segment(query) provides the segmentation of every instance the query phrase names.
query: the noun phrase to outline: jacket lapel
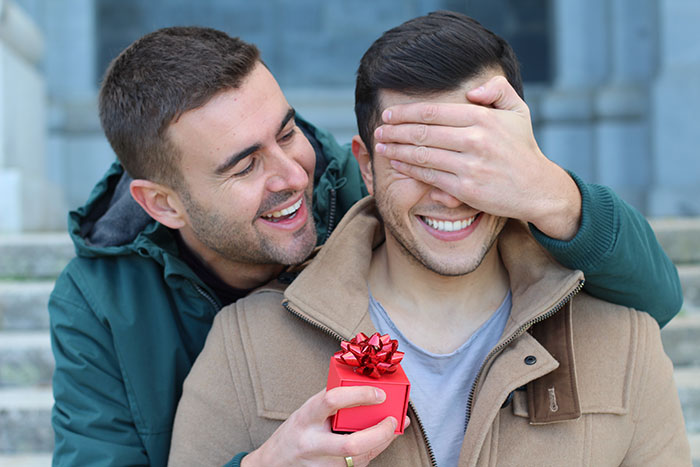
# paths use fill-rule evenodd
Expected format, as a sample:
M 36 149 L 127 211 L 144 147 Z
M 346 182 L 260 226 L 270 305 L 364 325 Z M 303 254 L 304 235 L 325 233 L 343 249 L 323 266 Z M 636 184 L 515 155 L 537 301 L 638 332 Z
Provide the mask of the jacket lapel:
M 572 325 L 571 316 L 572 308 L 570 300 L 564 308 L 550 318 L 543 321 L 532 327 L 530 333 L 559 363 L 559 367 L 547 374 L 530 382 L 527 389 L 530 424 L 541 424 L 579 418 L 581 413 L 574 363 Z
M 358 332 L 375 332 L 368 314 L 369 297 L 367 279 L 373 249 L 384 241 L 383 230 L 376 214 L 376 209 L 372 198 L 366 198 L 354 205 L 336 228 L 334 233 L 315 259 L 297 278 L 285 292 L 285 300 L 306 319 L 314 323 L 332 330 L 345 339 L 350 339 Z

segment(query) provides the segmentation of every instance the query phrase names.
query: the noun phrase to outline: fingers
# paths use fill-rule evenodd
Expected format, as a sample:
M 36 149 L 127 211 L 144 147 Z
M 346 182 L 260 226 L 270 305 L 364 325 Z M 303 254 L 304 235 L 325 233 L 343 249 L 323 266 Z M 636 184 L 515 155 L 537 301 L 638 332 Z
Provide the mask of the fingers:
M 374 426 L 348 435 L 333 433 L 329 417 L 340 409 L 363 405 L 371 405 L 383 402 L 386 397 L 384 392 L 372 386 L 337 387 L 328 391 L 323 390 L 311 397 L 282 424 L 260 447 L 249 454 L 251 465 L 275 466 L 279 465 L 322 466 L 342 466 L 343 457 L 351 456 L 358 467 L 364 467 L 393 441 L 397 424 L 396 418 L 388 417 Z
M 329 436 L 328 453 L 332 455 L 339 455 L 339 457 L 344 457 L 348 456 L 352 457 L 356 466 L 364 466 L 386 449 L 397 436 L 394 432 L 398 423 L 394 417 L 388 417 L 376 425 L 360 431 L 347 435 L 333 435 Z
M 375 130 L 374 136 L 377 144 L 388 144 L 395 143 L 438 148 L 453 151 L 460 151 L 479 143 L 479 138 L 482 133 L 481 129 L 475 126 L 469 127 L 463 127 L 417 124 L 403 124 L 399 125 L 382 125 Z
M 352 386 L 348 387 L 340 387 L 334 388 L 328 391 L 323 390 L 313 396 L 303 405 L 299 411 L 300 422 L 308 424 L 317 423 L 321 423 L 340 409 L 364 405 L 373 405 L 381 403 L 386 399 L 385 393 L 380 389 L 370 386 Z
M 480 105 L 476 105 L 470 104 L 465 101 L 465 103 L 429 103 L 425 102 L 411 103 L 392 106 L 386 109 L 382 114 L 382 119 L 385 124 L 396 125 L 408 123 L 422 123 L 430 125 L 437 125 L 463 127 L 472 125 L 478 118 L 484 108 Z
M 369 452 L 377 452 L 378 447 L 388 445 L 395 437 L 395 431 L 397 424 L 395 417 L 387 417 L 376 425 L 347 435 L 333 435 L 331 444 L 328 447 L 328 452 L 334 453 L 338 453 L 342 456 L 360 456 Z
M 395 160 L 390 161 L 393 168 L 400 173 L 413 179 L 434 187 L 450 194 L 457 193 L 459 188 L 460 181 L 457 175 L 436 169 L 423 167 L 405 163 Z
M 375 147 L 375 153 L 380 156 L 393 160 L 430 169 L 435 169 L 452 174 L 456 174 L 463 170 L 466 163 L 468 163 L 469 155 L 461 151 L 443 149 L 434 147 L 418 146 L 407 144 L 388 144 L 378 143 Z M 456 157 L 458 152 L 460 157 Z
M 505 110 L 519 111 L 527 109 L 526 105 L 504 76 L 495 76 L 484 84 L 467 92 L 467 97 L 470 102 L 486 106 L 491 106 L 498 109 Z
M 378 438 L 375 442 L 370 443 L 370 446 L 363 447 L 366 451 L 356 456 L 352 456 L 355 466 L 361 466 L 368 465 L 371 461 L 388 448 L 389 445 L 400 435 L 394 434 L 396 426 L 393 422 L 390 428 L 390 435 L 384 439 L 384 441 Z M 404 423 L 404 428 L 408 428 L 411 423 L 410 419 L 406 416 Z M 394 421 L 393 417 L 389 417 L 374 427 L 367 429 L 370 430 L 378 427 L 383 423 L 390 419 Z M 387 433 L 380 433 L 379 436 L 383 436 Z

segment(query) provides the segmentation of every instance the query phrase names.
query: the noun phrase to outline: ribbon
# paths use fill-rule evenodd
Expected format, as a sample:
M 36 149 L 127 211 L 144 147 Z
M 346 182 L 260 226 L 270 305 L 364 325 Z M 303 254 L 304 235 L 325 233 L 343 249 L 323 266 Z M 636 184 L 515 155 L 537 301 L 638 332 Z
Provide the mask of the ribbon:
M 389 334 L 381 335 L 377 332 L 368 338 L 364 333 L 359 333 L 349 341 L 341 341 L 341 350 L 335 353 L 334 357 L 337 362 L 354 367 L 356 372 L 374 378 L 379 378 L 385 373 L 391 373 L 395 372 L 405 353 L 397 351 L 398 346 L 398 342 L 390 338 Z

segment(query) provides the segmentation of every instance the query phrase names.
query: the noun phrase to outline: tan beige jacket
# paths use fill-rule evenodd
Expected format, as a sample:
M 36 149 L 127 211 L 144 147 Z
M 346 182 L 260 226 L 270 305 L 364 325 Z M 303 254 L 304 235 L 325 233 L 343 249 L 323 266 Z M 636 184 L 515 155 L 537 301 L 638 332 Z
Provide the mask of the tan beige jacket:
M 672 377 L 672 364 L 663 351 L 656 322 L 646 314 L 597 300 L 581 292 L 583 274 L 562 268 L 543 251 L 522 223 L 510 221 L 499 239 L 499 250 L 511 280 L 512 312 L 502 338 L 486 360 L 475 385 L 472 411 L 460 458 L 460 466 L 689 466 L 690 454 L 679 401 Z M 325 246 L 282 295 L 283 285 L 275 282 L 219 312 L 202 352 L 185 383 L 176 418 L 170 456 L 171 466 L 223 465 L 237 453 L 258 448 L 286 418 L 325 385 L 330 357 L 339 347 L 339 339 L 349 339 L 358 332 L 375 332 L 368 314 L 367 275 L 372 249 L 383 241 L 383 230 L 377 219 L 373 200 L 369 197 L 352 208 Z M 410 407 L 411 427 L 373 462 L 373 466 L 431 466 L 431 454 L 414 411 Z

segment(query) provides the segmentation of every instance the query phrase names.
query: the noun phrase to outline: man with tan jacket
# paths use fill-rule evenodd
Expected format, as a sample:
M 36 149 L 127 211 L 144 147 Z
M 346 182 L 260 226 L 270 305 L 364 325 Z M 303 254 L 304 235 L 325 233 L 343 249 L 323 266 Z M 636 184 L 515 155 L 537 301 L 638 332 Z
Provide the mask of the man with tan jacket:
M 307 266 L 287 273 L 292 285 L 274 282 L 221 311 L 216 319 L 204 349 L 186 381 L 175 422 L 169 463 L 176 465 L 220 465 L 232 459 L 241 465 L 403 466 L 612 465 L 690 465 L 689 449 L 669 358 L 663 352 L 657 323 L 647 314 L 598 300 L 583 292 L 584 274 L 561 267 L 537 244 L 525 223 L 511 218 L 495 201 L 492 209 L 477 209 L 461 201 L 469 190 L 489 189 L 450 183 L 450 174 L 432 169 L 429 161 L 454 160 L 454 169 L 484 170 L 467 155 L 431 149 L 428 128 L 418 124 L 402 135 L 390 124 L 412 110 L 411 102 L 456 103 L 479 102 L 466 112 L 422 115 L 426 120 L 464 129 L 463 136 L 507 154 L 508 137 L 478 141 L 483 132 L 485 104 L 511 111 L 496 115 L 497 124 L 507 128 L 509 118 L 528 118 L 516 58 L 507 43 L 467 17 L 445 11 L 412 20 L 385 33 L 365 54 L 357 74 L 356 107 L 360 136 L 353 139 L 353 150 L 371 194 L 348 212 L 324 247 Z M 413 421 L 402 436 L 393 435 L 396 420 L 389 418 L 368 429 L 348 435 L 331 433 L 327 417 L 342 407 L 382 402 L 383 394 L 368 387 L 324 390 L 329 359 L 341 340 L 377 329 L 398 339 L 405 356 L 402 364 L 412 384 L 408 417 Z M 399 162 L 375 156 L 376 152 L 391 153 Z M 532 184 L 549 173 L 532 173 Z M 529 170 L 517 165 L 517 153 L 511 170 Z M 416 149 L 401 142 L 423 143 Z

